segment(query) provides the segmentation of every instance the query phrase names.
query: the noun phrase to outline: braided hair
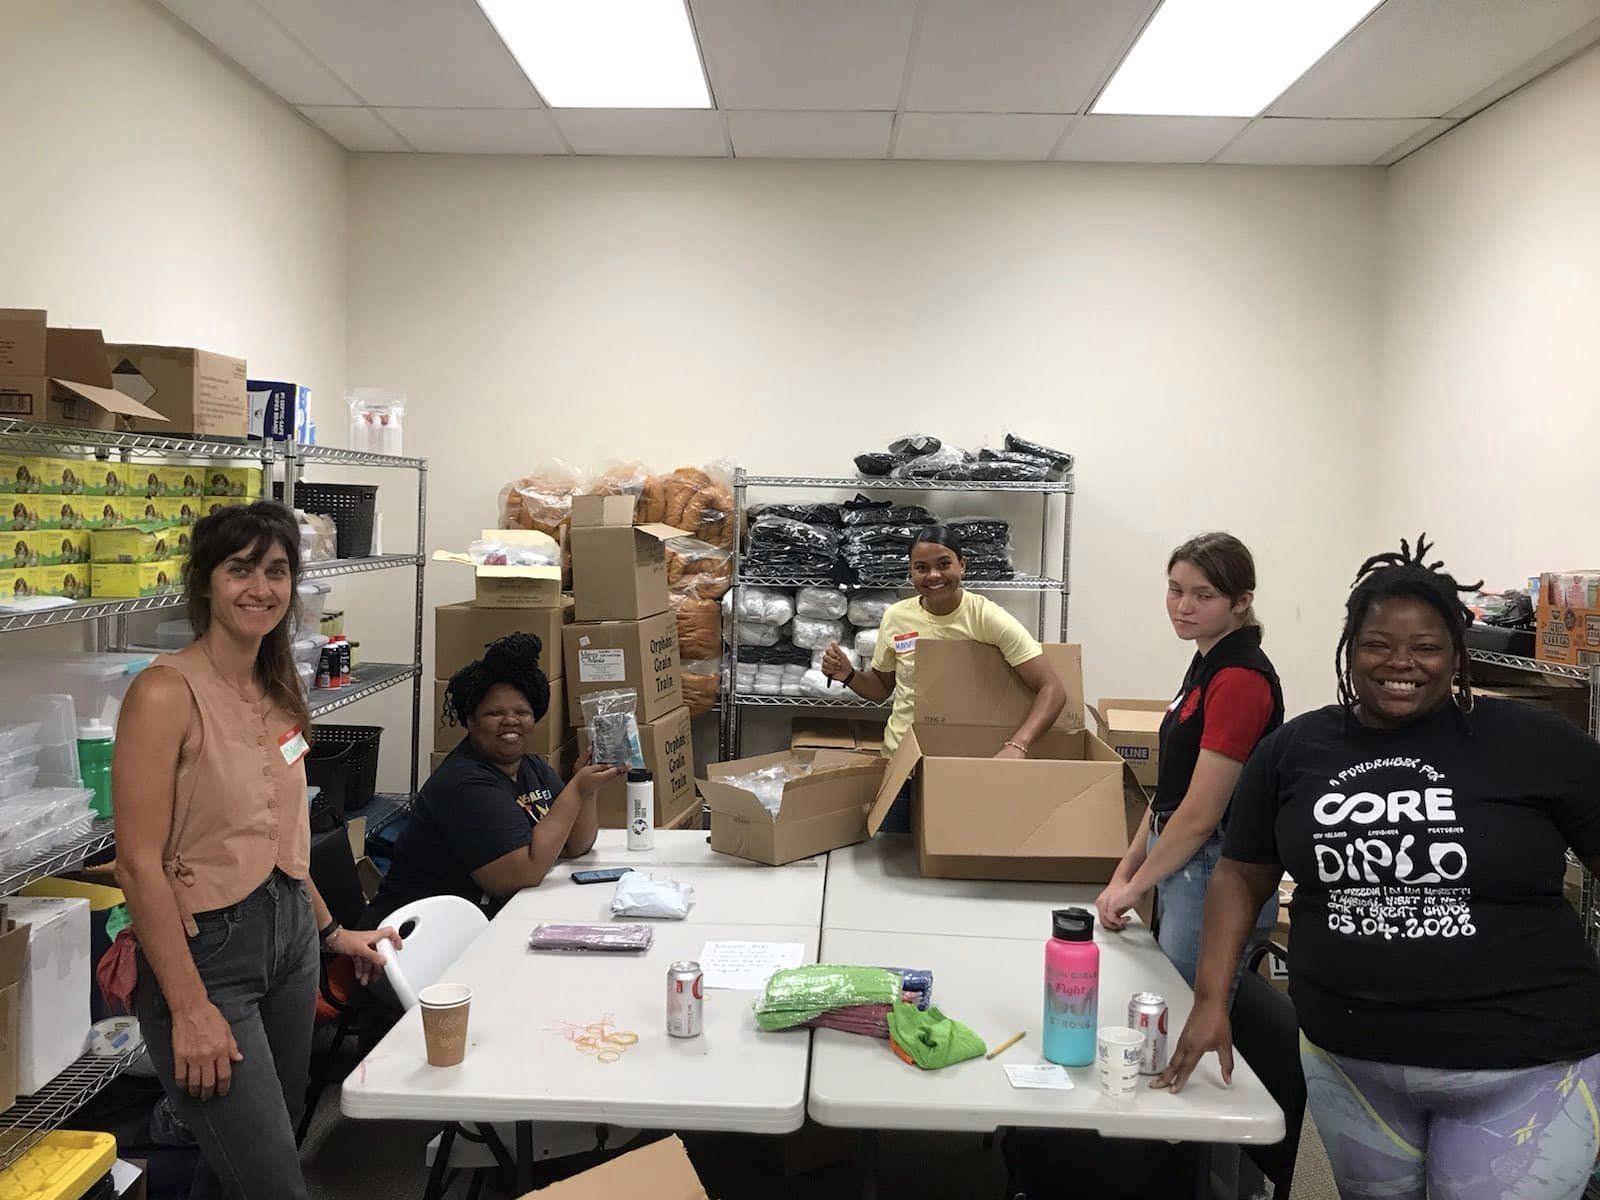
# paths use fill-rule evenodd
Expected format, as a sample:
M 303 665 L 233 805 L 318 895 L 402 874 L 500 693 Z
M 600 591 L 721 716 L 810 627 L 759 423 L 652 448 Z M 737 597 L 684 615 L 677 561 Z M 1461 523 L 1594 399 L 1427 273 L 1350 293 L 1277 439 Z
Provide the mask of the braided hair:
M 1465 712 L 1472 708 L 1470 668 L 1465 635 L 1473 616 L 1458 597 L 1462 593 L 1473 593 L 1482 588 L 1482 581 L 1463 585 L 1443 569 L 1443 560 L 1428 563 L 1425 558 L 1432 547 L 1424 534 L 1418 536 L 1414 549 L 1402 538 L 1399 551 L 1382 552 L 1367 559 L 1359 568 L 1346 604 L 1347 618 L 1335 653 L 1339 700 L 1344 707 L 1353 710 L 1357 702 L 1351 672 L 1352 647 L 1373 604 L 1402 596 L 1428 604 L 1440 614 L 1449 631 L 1457 663 L 1457 703 Z
M 483 657 L 458 670 L 448 681 L 445 692 L 442 716 L 448 725 L 464 726 L 482 703 L 491 688 L 498 684 L 506 684 L 521 692 L 530 704 L 536 721 L 544 719 L 550 704 L 550 684 L 539 665 L 542 643 L 536 635 L 520 632 L 510 634 L 489 644 Z

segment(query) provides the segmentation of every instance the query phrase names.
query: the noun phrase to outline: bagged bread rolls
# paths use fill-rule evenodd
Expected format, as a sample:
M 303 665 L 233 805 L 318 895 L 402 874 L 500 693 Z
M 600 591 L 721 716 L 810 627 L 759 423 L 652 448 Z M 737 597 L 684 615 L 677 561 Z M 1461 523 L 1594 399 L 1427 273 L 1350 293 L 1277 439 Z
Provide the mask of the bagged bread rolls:
M 669 589 L 711 599 L 719 599 L 727 592 L 731 579 L 731 552 L 694 538 L 682 537 L 669 540 L 666 544 Z
M 685 594 L 675 593 L 669 597 L 676 618 L 680 656 L 684 659 L 710 660 L 720 656 L 722 636 L 721 607 L 717 600 Z
M 712 545 L 731 550 L 733 545 L 734 533 L 732 525 L 733 504 L 731 491 L 719 485 L 713 485 L 696 493 L 685 509 L 683 527 L 693 530 L 700 539 Z
M 681 684 L 685 703 L 691 715 L 696 716 L 709 712 L 715 704 L 719 688 L 720 674 L 720 662 L 713 659 L 702 661 L 685 660 L 682 667 Z
M 703 471 L 692 467 L 680 467 L 667 478 L 664 487 L 664 522 L 679 528 L 685 528 L 685 515 L 688 505 L 698 492 L 712 486 L 712 481 Z

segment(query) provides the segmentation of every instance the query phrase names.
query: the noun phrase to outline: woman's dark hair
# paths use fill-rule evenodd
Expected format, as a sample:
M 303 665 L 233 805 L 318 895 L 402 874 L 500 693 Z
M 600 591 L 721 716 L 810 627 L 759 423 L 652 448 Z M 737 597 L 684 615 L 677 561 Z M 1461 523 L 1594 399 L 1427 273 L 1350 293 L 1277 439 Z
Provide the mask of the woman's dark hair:
M 448 724 L 464 726 L 480 705 L 491 688 L 498 684 L 506 684 L 521 692 L 530 704 L 536 721 L 544 719 L 550 704 L 550 685 L 539 664 L 542 642 L 536 635 L 518 632 L 508 635 L 489 644 L 484 657 L 458 670 L 449 680 L 445 692 L 442 715 Z
M 1359 568 L 1346 604 L 1347 618 L 1335 653 L 1340 703 L 1352 710 L 1357 702 L 1350 670 L 1354 644 L 1373 604 L 1396 598 L 1411 598 L 1425 603 L 1439 613 L 1449 631 L 1457 663 L 1457 703 L 1469 712 L 1472 705 L 1470 663 L 1464 634 L 1473 617 L 1459 598 L 1460 593 L 1476 593 L 1483 583 L 1461 584 L 1443 569 L 1443 560 L 1428 563 L 1424 560 L 1432 547 L 1422 533 L 1417 539 L 1414 552 L 1405 539 L 1401 539 L 1400 550 L 1381 553 L 1368 558 Z
M 1218 592 L 1232 601 L 1256 589 L 1256 569 L 1251 552 L 1239 539 L 1225 532 L 1210 532 L 1193 537 L 1172 550 L 1167 566 L 1168 573 L 1180 561 L 1197 568 Z M 1247 607 L 1241 618 L 1243 625 L 1261 627 L 1252 605 Z
M 292 618 L 299 612 L 297 587 L 300 576 L 300 530 L 291 510 L 274 501 L 259 501 L 250 505 L 227 508 L 196 523 L 182 575 L 188 617 L 196 637 L 205 634 L 211 622 L 210 583 L 213 572 L 231 557 L 244 554 L 252 565 L 259 563 L 277 544 L 287 555 L 291 579 L 290 609 L 276 627 L 262 640 L 255 664 L 255 676 L 264 693 L 303 728 L 309 726 L 310 718 L 306 697 L 302 690 L 292 651 Z
M 950 550 L 958 561 L 965 562 L 965 554 L 960 535 L 950 526 L 942 524 L 934 524 L 922 528 L 918 533 L 912 546 L 912 552 L 919 544 L 930 544 L 942 546 Z

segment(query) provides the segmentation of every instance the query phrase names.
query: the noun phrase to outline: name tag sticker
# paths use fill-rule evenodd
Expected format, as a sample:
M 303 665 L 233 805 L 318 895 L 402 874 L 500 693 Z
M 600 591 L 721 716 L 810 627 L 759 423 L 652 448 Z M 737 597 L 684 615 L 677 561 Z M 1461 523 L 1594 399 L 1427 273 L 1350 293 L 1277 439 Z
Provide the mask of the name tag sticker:
M 909 632 L 893 635 L 893 649 L 897 655 L 905 655 L 914 652 L 919 636 L 917 632 Z
M 293 766 L 309 753 L 309 746 L 302 728 L 296 727 L 283 734 L 278 740 L 279 748 L 286 765 Z

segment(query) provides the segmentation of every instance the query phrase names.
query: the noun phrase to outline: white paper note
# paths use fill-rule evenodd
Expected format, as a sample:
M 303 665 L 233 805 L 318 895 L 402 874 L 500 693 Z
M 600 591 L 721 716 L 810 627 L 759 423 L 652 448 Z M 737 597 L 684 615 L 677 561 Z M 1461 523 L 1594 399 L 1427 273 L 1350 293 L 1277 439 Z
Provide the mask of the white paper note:
M 704 988 L 744 990 L 761 990 L 775 970 L 800 966 L 806 953 L 802 943 L 779 943 L 736 941 L 712 941 L 704 944 L 700 958 Z
M 1038 1089 L 1071 1090 L 1073 1086 L 1071 1079 L 1063 1066 L 1050 1063 L 1038 1064 L 1005 1064 L 1004 1068 L 1011 1086 L 1020 1089 Z

